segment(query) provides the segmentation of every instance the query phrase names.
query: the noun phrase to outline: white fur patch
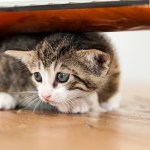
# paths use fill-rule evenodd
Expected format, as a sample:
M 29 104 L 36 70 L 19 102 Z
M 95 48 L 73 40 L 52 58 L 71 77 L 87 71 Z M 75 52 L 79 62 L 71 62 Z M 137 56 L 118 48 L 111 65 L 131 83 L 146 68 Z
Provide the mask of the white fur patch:
M 66 105 L 60 104 L 57 106 L 57 108 L 59 111 L 60 112 L 65 113 L 69 113 L 70 109 L 70 107 L 69 109 Z
M 117 93 L 106 102 L 102 103 L 101 106 L 107 110 L 105 111 L 112 111 L 117 109 L 120 105 L 121 97 L 121 93 L 119 92 Z
M 60 112 L 69 113 L 67 112 L 74 113 L 86 113 L 91 111 L 102 112 L 99 105 L 97 93 L 95 93 L 97 92 L 93 93 L 80 99 L 76 99 L 72 100 L 72 101 L 71 105 L 69 105 L 67 106 L 66 104 L 66 108 L 64 105 L 60 105 L 59 104 L 58 109 Z
M 71 111 L 73 113 L 84 113 L 89 112 L 90 108 L 89 105 L 85 102 L 86 101 L 81 99 L 79 104 L 73 107 Z
M 96 92 L 93 93 L 88 96 L 87 97 L 86 99 L 89 105 L 90 111 L 91 112 L 99 113 L 103 112 L 107 112 L 106 111 L 103 107 L 100 106 L 98 96 Z
M 60 112 L 67 113 L 84 113 L 89 112 L 90 107 L 89 106 L 87 102 L 83 99 L 77 99 L 72 101 L 72 105 L 58 105 L 58 109 Z
M 2 92 L 0 92 L 0 110 L 5 110 L 14 109 L 15 108 L 17 103 L 15 99 L 9 94 Z

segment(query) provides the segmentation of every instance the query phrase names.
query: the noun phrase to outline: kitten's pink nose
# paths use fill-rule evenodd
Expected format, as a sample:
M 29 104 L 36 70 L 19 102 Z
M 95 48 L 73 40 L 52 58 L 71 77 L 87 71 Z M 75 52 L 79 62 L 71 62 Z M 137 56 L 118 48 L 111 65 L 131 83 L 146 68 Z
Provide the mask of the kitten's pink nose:
M 48 102 L 52 101 L 51 100 L 51 95 L 42 95 L 42 96 L 44 99 L 45 100 Z

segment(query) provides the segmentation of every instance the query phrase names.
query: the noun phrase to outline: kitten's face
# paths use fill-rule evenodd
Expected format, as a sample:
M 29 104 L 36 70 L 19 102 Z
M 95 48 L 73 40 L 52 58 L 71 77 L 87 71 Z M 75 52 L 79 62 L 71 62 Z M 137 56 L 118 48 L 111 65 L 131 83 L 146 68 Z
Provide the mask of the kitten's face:
M 5 53 L 14 56 L 22 60 L 27 66 L 31 72 L 33 81 L 37 87 L 39 96 L 41 100 L 57 107 L 59 104 L 65 104 L 75 100 L 76 99 L 80 99 L 97 90 L 105 82 L 110 65 L 110 59 L 109 55 L 105 53 L 98 50 L 82 50 L 78 51 L 72 50 L 68 51 L 65 53 L 58 53 L 47 48 L 43 50 L 41 49 L 36 51 L 24 52 L 16 52 L 8 51 Z
M 35 67 L 32 71 L 32 78 L 37 87 L 39 96 L 41 100 L 50 104 L 53 105 L 57 106 L 57 105 L 71 101 L 75 99 L 83 97 L 87 95 L 90 90 L 83 84 L 79 81 L 74 72 L 68 67 L 66 68 L 63 63 L 58 63 L 56 67 L 56 62 L 53 62 L 49 67 L 45 68 L 41 61 L 39 64 L 39 67 Z
M 51 53 L 50 54 L 48 50 L 45 50 L 48 52 L 36 53 L 37 64 L 36 62 L 33 66 L 32 62 L 31 71 L 33 75 L 32 78 L 37 87 L 40 99 L 43 101 L 56 106 L 60 104 L 67 103 L 76 99 L 80 99 L 84 97 L 89 95 L 91 92 L 95 91 L 102 85 L 104 81 L 109 68 L 110 62 L 109 56 L 108 55 L 97 50 L 90 50 L 72 51 L 68 51 L 67 53 L 57 56 Z M 34 61 L 35 63 L 35 59 L 33 59 Z

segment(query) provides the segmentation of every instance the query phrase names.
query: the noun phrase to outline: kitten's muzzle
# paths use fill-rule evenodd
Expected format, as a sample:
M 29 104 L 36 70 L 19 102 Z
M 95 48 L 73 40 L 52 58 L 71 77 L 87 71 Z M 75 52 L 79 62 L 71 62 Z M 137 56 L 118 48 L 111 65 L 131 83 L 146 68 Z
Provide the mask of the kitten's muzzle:
M 52 101 L 51 96 L 52 95 L 42 95 L 43 98 L 45 102 L 49 102 L 48 103 Z
M 49 103 L 49 104 L 54 106 L 58 105 L 58 103 L 54 101 L 51 97 L 51 95 L 42 95 L 42 98 L 44 102 Z

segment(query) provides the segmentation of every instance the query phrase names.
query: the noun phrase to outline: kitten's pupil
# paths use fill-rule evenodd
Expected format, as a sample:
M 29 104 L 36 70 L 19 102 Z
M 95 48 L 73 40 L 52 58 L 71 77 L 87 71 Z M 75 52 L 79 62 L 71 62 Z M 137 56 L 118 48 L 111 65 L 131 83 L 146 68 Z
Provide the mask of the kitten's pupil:
M 40 73 L 38 72 L 36 72 L 33 74 L 36 81 L 38 82 L 42 82 L 42 78 Z
M 57 77 L 57 82 L 63 83 L 67 82 L 69 78 L 69 74 L 59 72 L 58 74 L 57 72 L 57 76 L 56 79 Z

